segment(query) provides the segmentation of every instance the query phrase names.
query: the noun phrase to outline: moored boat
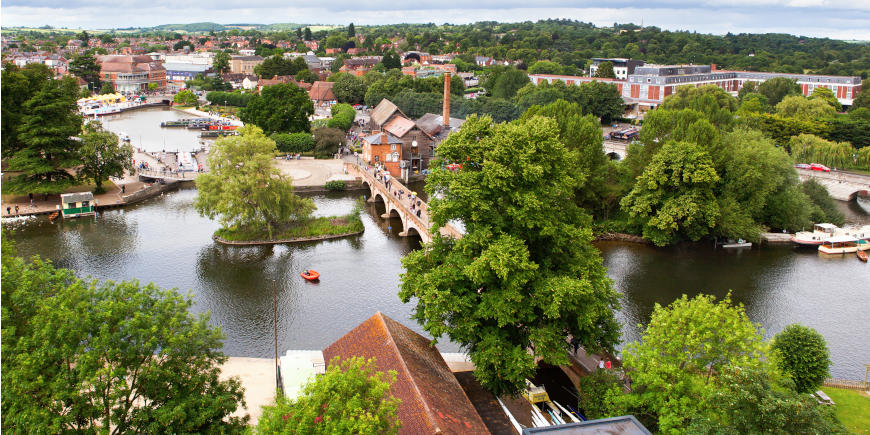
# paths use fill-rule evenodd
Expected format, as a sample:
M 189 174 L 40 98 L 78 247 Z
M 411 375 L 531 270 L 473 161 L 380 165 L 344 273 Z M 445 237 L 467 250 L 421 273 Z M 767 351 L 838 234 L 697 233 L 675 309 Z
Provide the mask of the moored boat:
M 868 254 L 864 251 L 859 250 L 859 251 L 856 252 L 856 254 L 859 260 L 863 262 L 867 262 L 868 260 Z
M 817 246 L 822 245 L 824 241 L 834 236 L 839 229 L 837 226 L 829 223 L 821 223 L 819 224 L 815 224 L 812 232 L 806 231 L 797 232 L 791 239 L 792 242 L 799 246 Z
M 319 280 L 320 275 L 318 272 L 309 269 L 301 273 L 300 272 L 301 277 L 309 281 L 315 281 Z
M 819 252 L 827 254 L 838 254 L 853 253 L 858 251 L 858 239 L 847 235 L 840 235 L 827 238 L 818 248 Z

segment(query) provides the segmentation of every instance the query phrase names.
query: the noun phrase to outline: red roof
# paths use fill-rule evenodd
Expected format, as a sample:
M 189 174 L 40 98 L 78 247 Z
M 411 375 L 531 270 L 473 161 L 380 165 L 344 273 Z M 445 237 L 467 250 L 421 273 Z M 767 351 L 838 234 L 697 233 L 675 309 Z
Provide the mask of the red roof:
M 315 81 L 311 88 L 309 92 L 309 96 L 311 100 L 316 101 L 330 101 L 337 100 L 332 91 L 333 82 Z
M 489 431 L 439 353 L 429 340 L 379 312 L 323 350 L 326 362 L 337 356 L 345 359 L 356 356 L 367 358 L 376 358 L 376 366 L 379 371 L 396 370 L 398 379 L 391 387 L 391 393 L 402 401 L 398 408 L 398 417 L 402 424 L 399 434 L 488 434 Z

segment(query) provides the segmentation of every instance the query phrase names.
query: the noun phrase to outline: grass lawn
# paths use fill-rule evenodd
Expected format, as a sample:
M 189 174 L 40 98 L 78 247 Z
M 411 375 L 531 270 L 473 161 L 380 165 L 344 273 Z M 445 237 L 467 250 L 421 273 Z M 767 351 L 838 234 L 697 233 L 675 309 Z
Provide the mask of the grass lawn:
M 221 228 L 214 234 L 227 241 L 261 241 L 295 239 L 331 235 L 341 235 L 362 232 L 364 228 L 360 215 L 365 203 L 360 199 L 356 203 L 352 212 L 343 216 L 318 217 L 299 222 L 291 222 L 274 229 L 271 239 L 264 225 L 260 225 L 252 227 L 239 227 Z
M 844 424 L 849 431 L 856 434 L 870 434 L 870 396 L 857 390 L 853 390 L 824 387 L 820 389 L 825 392 L 835 403 L 835 409 L 837 418 Z

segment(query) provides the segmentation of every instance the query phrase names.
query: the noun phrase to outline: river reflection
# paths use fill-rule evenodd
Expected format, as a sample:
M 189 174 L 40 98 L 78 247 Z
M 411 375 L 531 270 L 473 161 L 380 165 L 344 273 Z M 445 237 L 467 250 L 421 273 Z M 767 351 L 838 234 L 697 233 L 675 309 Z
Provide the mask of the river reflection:
M 97 218 L 66 220 L 52 224 L 44 217 L 21 222 L 13 235 L 22 256 L 39 255 L 52 259 L 57 265 L 74 269 L 79 275 L 119 281 L 133 278 L 190 293 L 195 303 L 194 312 L 211 312 L 211 323 L 220 327 L 226 336 L 225 351 L 232 356 L 270 357 L 273 353 L 273 280 L 278 291 L 279 351 L 323 348 L 379 310 L 419 332 L 421 328 L 410 318 L 414 303 L 402 304 L 397 296 L 402 256 L 421 245 L 418 238 L 399 237 L 400 221 L 380 219 L 384 204 L 366 204 L 364 234 L 348 238 L 294 245 L 259 247 L 229 247 L 217 244 L 210 238 L 219 224 L 199 216 L 192 206 L 197 192 L 189 187 L 129 207 L 101 212 Z M 742 250 L 713 249 L 712 244 L 680 246 L 666 249 L 622 243 L 598 244 L 615 285 L 623 294 L 623 306 L 618 316 L 623 325 L 623 341 L 637 341 L 655 303 L 667 304 L 685 293 L 692 295 L 703 292 L 722 297 L 731 289 L 733 301 L 745 304 L 751 320 L 762 323 L 768 337 L 795 321 L 816 328 L 827 338 L 833 361 L 832 376 L 859 379 L 864 375 L 863 364 L 870 363 L 870 348 L 866 345 L 870 332 L 870 267 L 851 256 L 820 257 L 814 250 L 797 250 L 789 247 Z M 360 192 L 316 194 L 317 215 L 335 215 L 349 213 Z M 298 274 L 309 267 L 323 274 L 320 283 L 307 283 Z M 438 345 L 442 351 L 457 351 L 457 346 L 446 339 Z

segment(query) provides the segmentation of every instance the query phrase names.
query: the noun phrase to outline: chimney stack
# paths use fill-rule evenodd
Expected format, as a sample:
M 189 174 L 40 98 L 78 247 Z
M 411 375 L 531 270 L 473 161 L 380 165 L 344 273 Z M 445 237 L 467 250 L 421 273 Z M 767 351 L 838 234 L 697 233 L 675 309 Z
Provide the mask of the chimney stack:
M 388 143 L 388 139 L 386 131 L 384 129 L 381 134 L 381 145 L 387 145 Z
M 450 124 L 450 98 L 451 76 L 450 72 L 444 72 L 444 94 L 443 98 L 444 100 L 443 104 L 442 125 L 449 130 Z

